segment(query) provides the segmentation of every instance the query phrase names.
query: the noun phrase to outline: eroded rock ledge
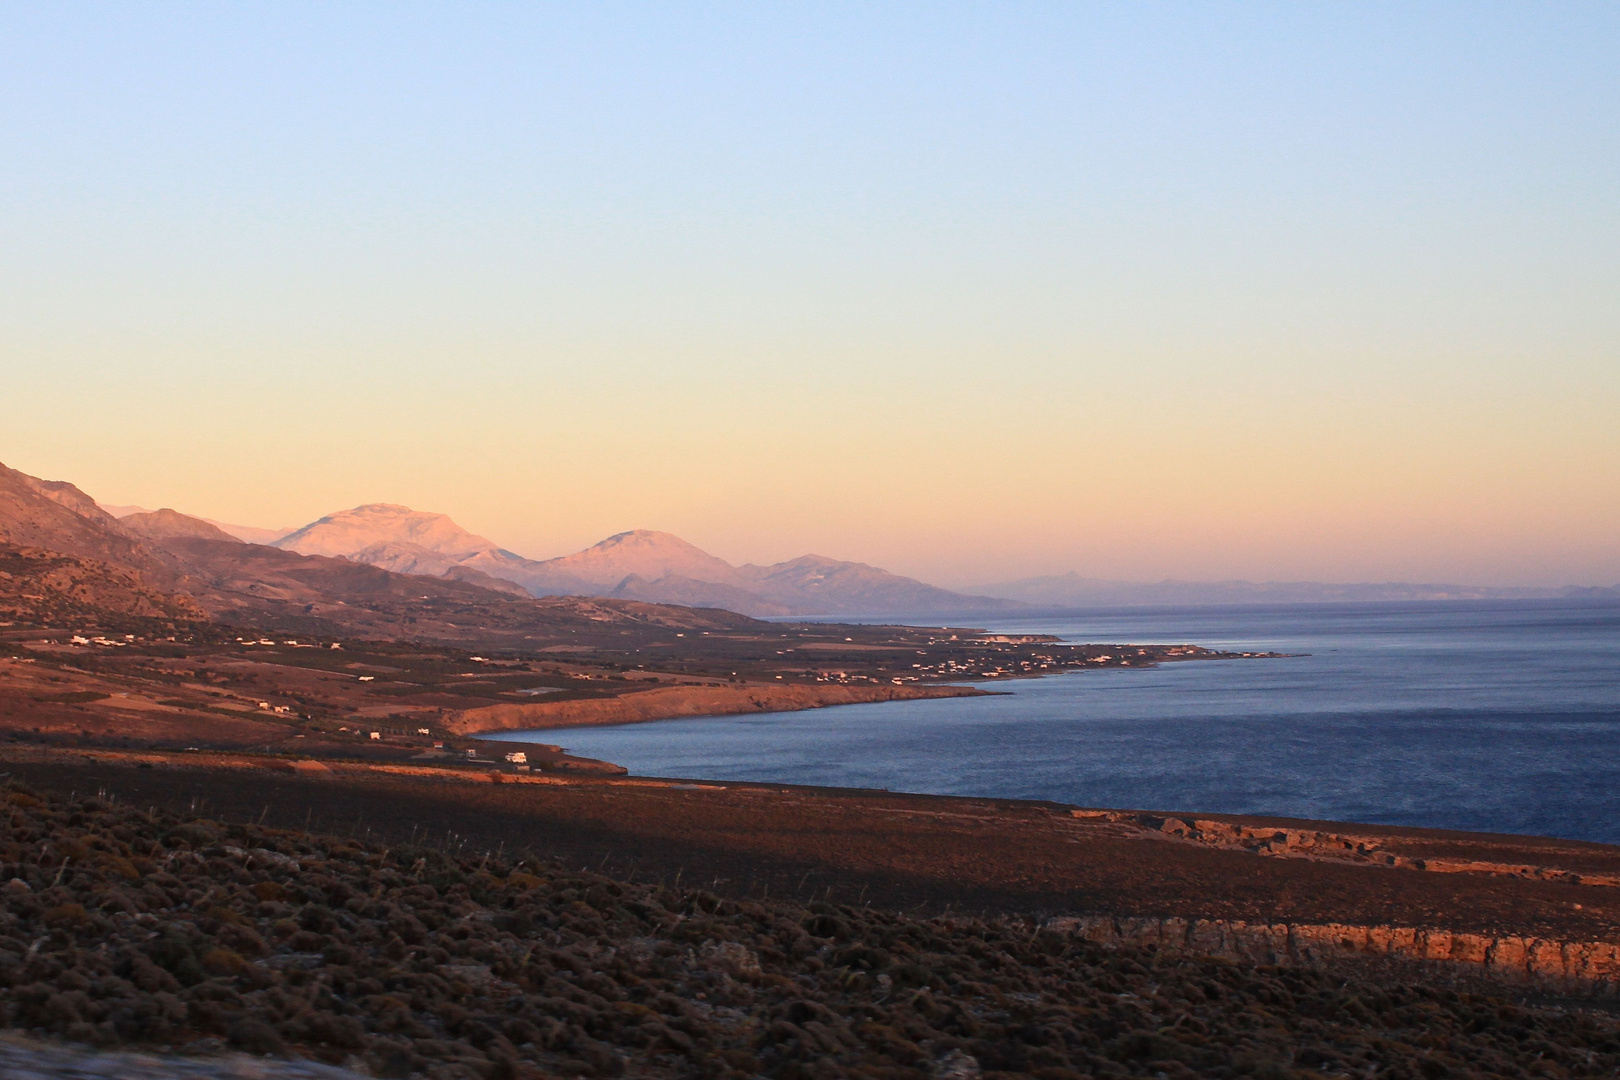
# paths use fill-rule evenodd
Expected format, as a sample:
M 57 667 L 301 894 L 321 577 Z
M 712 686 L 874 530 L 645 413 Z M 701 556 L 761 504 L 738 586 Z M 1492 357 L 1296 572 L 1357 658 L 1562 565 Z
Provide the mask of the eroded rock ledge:
M 1263 924 L 1224 920 L 1080 916 L 1049 919 L 1045 927 L 1103 945 L 1151 946 L 1197 956 L 1211 956 L 1262 964 L 1313 964 L 1354 954 L 1466 965 L 1495 978 L 1518 983 L 1534 982 L 1565 992 L 1611 996 L 1620 993 L 1620 944 L 1605 942 L 1565 942 L 1531 937 L 1499 936 L 1395 926 L 1360 926 L 1340 924 Z
M 1227 923 L 1224 938 L 1173 920 L 1037 925 L 1023 918 L 922 917 L 862 904 L 731 898 L 673 883 L 620 880 L 516 851 L 390 844 L 219 820 L 104 799 L 54 796 L 0 788 L 0 818 L 10 827 L 0 854 L 0 1024 L 111 1050 L 131 1047 L 212 1055 L 228 1046 L 249 1054 L 309 1059 L 380 1077 L 426 1076 L 438 1080 L 596 1076 L 643 1080 L 820 1080 L 1208 1078 L 1528 1076 L 1612 1078 L 1620 1071 L 1620 1025 L 1600 1010 L 1542 1007 L 1456 989 L 1442 972 L 1385 970 L 1351 961 L 1277 967 L 1219 960 L 1207 953 L 1260 942 Z M 147 1077 L 125 1056 L 38 1054 L 0 1059 L 0 1075 L 24 1074 L 44 1060 L 56 1075 Z M 263 1077 L 322 1080 L 333 1073 L 304 1061 L 266 1066 Z M 157 1075 L 224 1075 L 236 1056 Z M 1280 942 L 1302 956 L 1311 947 L 1286 929 Z
M 1481 859 L 1416 856 L 1390 849 L 1400 843 L 1392 837 L 1369 832 L 1352 834 L 1264 825 L 1247 825 L 1217 820 L 1114 811 L 1074 810 L 1070 814 L 1077 819 L 1118 824 L 1142 838 L 1178 840 L 1265 856 L 1339 862 L 1441 873 L 1478 873 L 1587 886 L 1620 887 L 1620 875 L 1576 870 L 1553 865 L 1510 863 Z

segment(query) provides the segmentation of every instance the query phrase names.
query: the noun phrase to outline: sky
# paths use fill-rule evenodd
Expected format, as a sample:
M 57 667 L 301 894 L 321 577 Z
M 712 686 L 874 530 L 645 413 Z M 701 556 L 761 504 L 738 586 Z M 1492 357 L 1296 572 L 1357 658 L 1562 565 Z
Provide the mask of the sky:
M 1396 580 L 1527 586 L 1620 583 L 1620 63 L 1620 6 L 1599 3 L 1115 4 L 0 3 L 0 462 L 80 486 L 105 503 L 167 506 L 225 521 L 288 527 L 367 501 L 438 511 L 524 555 L 549 558 L 629 528 L 667 529 L 735 563 L 823 553 L 958 587 L 1051 572 L 1129 579 Z

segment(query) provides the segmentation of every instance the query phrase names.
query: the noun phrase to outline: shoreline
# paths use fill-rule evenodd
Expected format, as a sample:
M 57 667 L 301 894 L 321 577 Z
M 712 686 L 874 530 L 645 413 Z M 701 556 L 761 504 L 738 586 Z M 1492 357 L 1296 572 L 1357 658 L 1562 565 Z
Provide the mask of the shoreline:
M 466 710 L 446 716 L 441 724 L 449 734 L 468 737 L 507 731 L 537 731 L 755 713 L 799 711 L 841 705 L 894 701 L 989 696 L 997 692 L 959 684 L 867 686 L 787 683 L 776 685 L 754 683 L 657 687 L 607 698 L 495 705 Z

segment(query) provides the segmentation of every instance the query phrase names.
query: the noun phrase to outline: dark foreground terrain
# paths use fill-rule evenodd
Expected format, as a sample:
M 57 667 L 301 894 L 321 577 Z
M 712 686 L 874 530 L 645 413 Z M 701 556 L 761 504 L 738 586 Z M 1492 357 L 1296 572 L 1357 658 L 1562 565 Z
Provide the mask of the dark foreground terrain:
M 3 794 L 0 883 L 0 1009 L 5 1025 L 89 1044 L 303 1056 L 396 1077 L 687 1076 L 737 1077 L 1206 1076 L 1611 1076 L 1620 1065 L 1620 1032 L 1611 1017 L 1574 1009 L 1528 1005 L 1454 986 L 1432 969 L 1380 967 L 1358 959 L 1279 968 L 1147 948 L 1111 947 L 1016 916 L 915 918 L 878 905 L 726 898 L 702 888 L 627 882 L 524 854 L 376 844 L 84 797 L 62 798 L 13 786 Z
M 137 806 L 207 813 L 215 818 L 334 833 L 395 845 L 427 842 L 461 851 L 518 850 L 627 879 L 695 883 L 730 898 L 869 903 L 917 913 L 1053 917 L 1108 916 L 1286 925 L 1406 928 L 1550 944 L 1620 942 L 1620 847 L 1547 838 L 1225 816 L 1212 819 L 1086 810 L 1038 802 L 632 777 L 514 775 L 486 766 L 297 759 L 275 755 L 7 747 L 0 750 L 0 773 L 58 795 L 100 791 Z M 1620 954 L 1597 976 L 1620 984 Z

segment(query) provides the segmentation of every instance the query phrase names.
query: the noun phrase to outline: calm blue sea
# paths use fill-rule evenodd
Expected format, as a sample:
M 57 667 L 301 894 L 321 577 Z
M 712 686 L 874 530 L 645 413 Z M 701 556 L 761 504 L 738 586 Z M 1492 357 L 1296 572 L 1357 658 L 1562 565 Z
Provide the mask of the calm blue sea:
M 1105 670 L 982 685 L 1013 694 L 986 698 L 848 706 L 803 712 L 673 721 L 561 732 L 569 751 L 622 763 L 636 774 L 875 788 L 920 792 L 1049 799 L 1086 806 L 1258 814 L 1536 834 L 1620 843 L 1620 604 L 1539 601 L 1375 604 L 1132 610 L 997 622 L 990 630 L 1055 634 L 1074 642 L 1189 642 L 1216 648 L 1309 653 L 1294 658 L 1172 664 L 1149 670 Z

